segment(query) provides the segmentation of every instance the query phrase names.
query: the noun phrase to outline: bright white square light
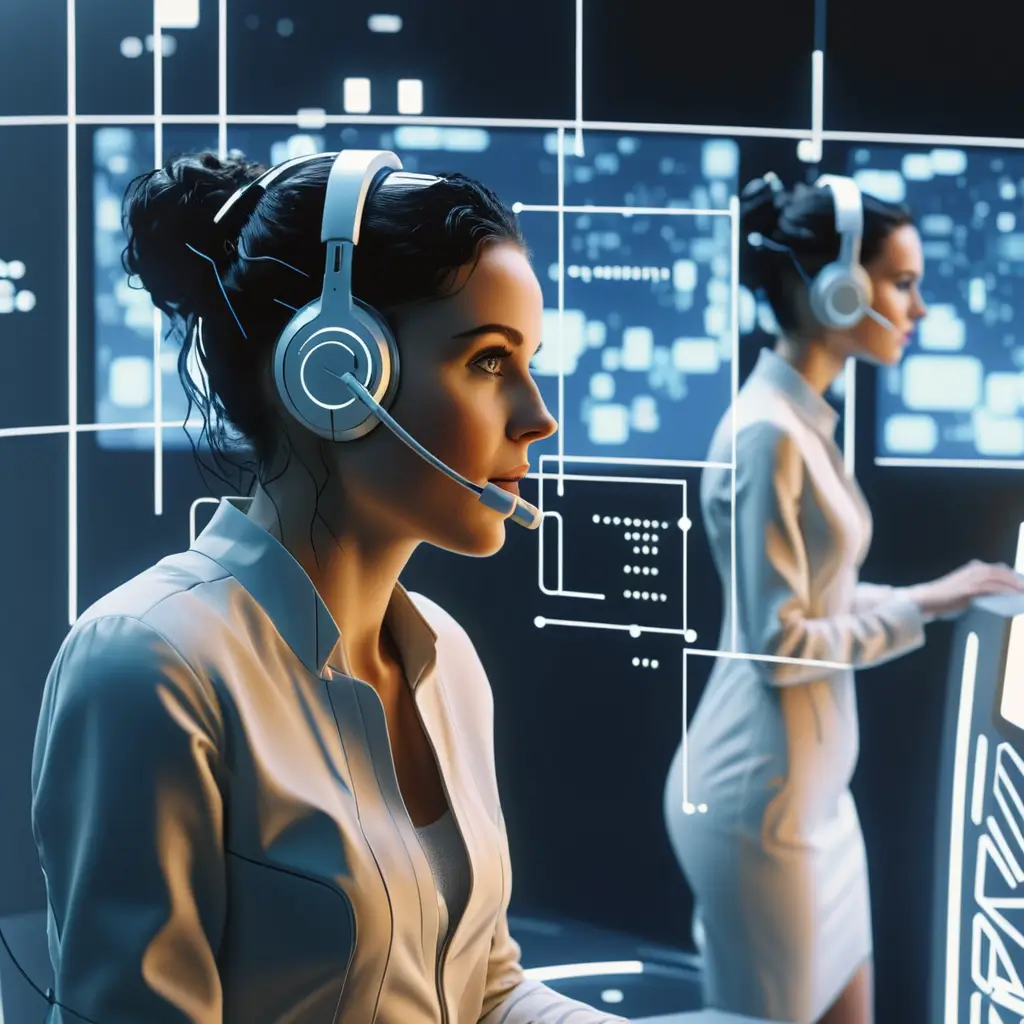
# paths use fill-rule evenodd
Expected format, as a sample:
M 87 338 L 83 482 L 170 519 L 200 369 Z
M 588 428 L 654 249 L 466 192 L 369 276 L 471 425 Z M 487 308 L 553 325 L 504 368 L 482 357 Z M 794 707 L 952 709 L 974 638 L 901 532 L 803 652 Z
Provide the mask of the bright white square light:
M 390 34 L 397 32 L 401 32 L 401 14 L 371 14 L 367 21 L 367 27 L 372 32 L 382 32 Z
M 343 85 L 344 93 L 344 109 L 346 113 L 355 114 L 368 114 L 371 110 L 371 86 L 369 78 L 346 78 Z
M 398 113 L 405 115 L 419 115 L 423 113 L 423 84 L 421 79 L 401 79 L 398 83 Z
M 114 358 L 110 364 L 109 393 L 113 403 L 123 408 L 144 408 L 152 402 L 152 380 L 153 368 L 151 360 L 145 357 L 130 356 Z
M 193 29 L 198 27 L 200 18 L 199 0 L 157 0 L 156 11 L 159 23 L 161 29 Z
M 402 16 L 390 14 L 371 14 L 368 19 L 368 27 L 371 32 L 391 34 L 400 32 L 403 25 Z

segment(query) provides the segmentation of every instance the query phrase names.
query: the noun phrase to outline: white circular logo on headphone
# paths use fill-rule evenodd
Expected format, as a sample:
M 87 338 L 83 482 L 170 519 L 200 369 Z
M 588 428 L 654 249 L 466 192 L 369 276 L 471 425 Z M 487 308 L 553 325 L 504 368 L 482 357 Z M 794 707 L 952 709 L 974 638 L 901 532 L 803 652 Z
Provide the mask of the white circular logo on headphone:
M 324 340 L 312 345 L 303 357 L 299 370 L 299 375 L 303 390 L 312 403 L 326 411 L 333 412 L 346 408 L 358 400 L 353 395 L 346 401 L 333 404 L 325 403 L 316 397 L 317 388 L 315 383 L 311 383 L 307 377 L 307 373 L 314 373 L 319 381 L 325 375 L 340 382 L 343 372 L 352 372 L 369 391 L 370 389 L 370 376 L 373 364 L 371 354 L 364 340 L 356 333 L 346 328 L 333 326 L 323 328 L 312 334 L 305 344 L 310 345 L 321 334 L 342 334 L 352 339 L 361 351 L 364 358 L 366 379 L 362 380 L 358 371 L 359 359 L 356 351 L 342 340 Z M 335 372 L 329 365 L 332 349 L 342 349 L 351 359 L 352 365 L 350 371 Z M 318 356 L 317 363 L 312 367 L 308 366 L 313 356 Z

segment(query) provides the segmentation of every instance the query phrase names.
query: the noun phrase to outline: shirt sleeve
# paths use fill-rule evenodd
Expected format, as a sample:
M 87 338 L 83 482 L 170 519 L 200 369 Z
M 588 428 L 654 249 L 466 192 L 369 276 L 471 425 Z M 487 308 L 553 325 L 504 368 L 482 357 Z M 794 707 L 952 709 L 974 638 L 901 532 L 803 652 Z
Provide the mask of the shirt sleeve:
M 774 423 L 760 422 L 744 428 L 737 441 L 736 492 L 736 603 L 738 624 L 751 655 L 831 663 L 861 668 L 880 664 L 924 645 L 924 619 L 918 606 L 900 589 L 865 584 L 846 613 L 821 618 L 813 615 L 809 556 L 802 528 L 802 509 L 816 497 L 806 484 L 804 461 L 794 438 Z M 827 668 L 781 662 L 757 662 L 767 682 L 776 686 L 795 685 L 821 679 Z M 732 497 L 721 490 L 712 496 L 712 517 L 728 529 Z
M 222 722 L 215 697 L 168 642 L 137 618 L 110 616 L 76 627 L 62 648 L 46 682 L 33 759 L 32 825 L 46 882 L 50 952 L 54 975 L 55 1005 L 51 1021 L 77 1024 L 82 1016 L 106 1024 L 222 1024 L 222 997 L 216 958 L 225 920 L 225 885 L 219 752 L 222 748 Z
M 858 613 L 867 612 L 879 607 L 883 607 L 886 602 L 898 597 L 906 597 L 910 588 L 900 588 L 892 586 L 867 582 L 858 582 L 855 593 L 853 611 Z M 927 624 L 934 620 L 934 616 L 921 612 L 922 623 Z

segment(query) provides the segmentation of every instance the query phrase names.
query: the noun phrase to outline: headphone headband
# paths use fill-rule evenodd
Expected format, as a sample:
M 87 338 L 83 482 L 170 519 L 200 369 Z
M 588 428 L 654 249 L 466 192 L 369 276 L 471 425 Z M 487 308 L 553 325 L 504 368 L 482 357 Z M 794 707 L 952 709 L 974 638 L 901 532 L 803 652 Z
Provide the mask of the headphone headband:
M 236 190 L 221 207 L 213 219 L 215 226 L 227 221 L 229 213 L 240 219 L 239 230 L 254 210 L 263 194 L 277 181 L 286 179 L 296 169 L 312 161 L 337 156 L 332 153 L 319 153 L 294 158 L 269 168 L 256 178 Z
M 321 240 L 326 243 L 333 242 L 358 244 L 363 211 L 368 194 L 382 172 L 401 170 L 402 164 L 396 154 L 387 151 L 345 150 L 336 155 L 328 181 L 322 225 Z
M 815 183 L 815 187 L 828 189 L 832 194 L 836 229 L 841 241 L 838 262 L 852 269 L 859 264 L 864 222 L 863 213 L 863 203 L 860 189 L 852 178 L 827 174 L 819 177 Z

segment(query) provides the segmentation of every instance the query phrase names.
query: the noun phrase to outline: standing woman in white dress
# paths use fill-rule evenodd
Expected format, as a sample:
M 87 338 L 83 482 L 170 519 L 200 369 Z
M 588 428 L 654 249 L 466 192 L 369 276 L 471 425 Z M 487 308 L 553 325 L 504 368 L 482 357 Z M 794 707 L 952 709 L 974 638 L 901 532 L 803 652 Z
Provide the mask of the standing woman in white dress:
M 686 814 L 683 807 L 683 750 L 677 751 L 666 787 L 665 812 L 670 841 L 695 896 L 708 1004 L 723 1010 L 797 1024 L 870 1024 L 873 1018 L 871 922 L 867 864 L 858 816 L 849 787 L 860 746 L 853 670 L 879 664 L 921 647 L 927 621 L 960 613 L 977 596 L 1021 586 L 1010 568 L 973 562 L 940 579 L 906 589 L 859 582 L 858 571 L 870 547 L 871 513 L 833 438 L 837 415 L 823 396 L 851 357 L 883 366 L 898 366 L 916 323 L 927 313 L 918 288 L 924 271 L 920 239 L 907 209 L 853 192 L 863 209 L 860 260 L 870 291 L 867 315 L 847 329 L 827 328 L 807 286 L 841 253 L 833 185 L 785 191 L 773 174 L 745 189 L 742 228 L 757 280 L 780 326 L 774 350 L 765 350 L 713 437 L 708 462 L 732 462 L 732 417 L 736 417 L 736 594 L 732 594 L 730 470 L 707 469 L 702 478 L 701 503 L 713 556 L 725 593 L 725 616 L 719 648 L 733 650 L 733 608 L 737 652 L 818 663 L 718 659 L 688 734 L 688 801 L 707 805 L 706 813 Z

